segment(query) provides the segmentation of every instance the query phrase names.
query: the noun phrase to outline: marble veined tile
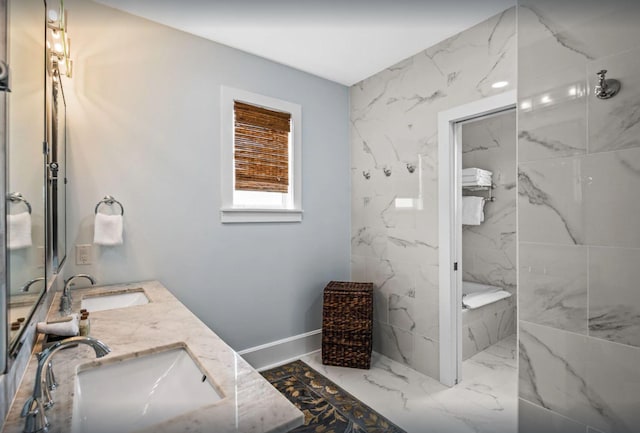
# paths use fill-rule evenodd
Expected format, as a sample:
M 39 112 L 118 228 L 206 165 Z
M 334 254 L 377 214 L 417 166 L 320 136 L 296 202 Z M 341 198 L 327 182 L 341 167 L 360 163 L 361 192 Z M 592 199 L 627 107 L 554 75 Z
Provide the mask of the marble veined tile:
M 585 241 L 589 245 L 640 248 L 640 231 L 638 227 L 638 215 L 640 215 L 640 148 L 588 155 L 584 159 L 582 163 L 582 182 L 584 190 L 584 205 L 585 209 L 584 232 Z
M 640 14 L 640 8 L 637 2 L 632 0 L 613 0 L 603 3 L 597 0 L 565 0 L 561 2 L 550 0 L 523 0 L 522 5 L 533 4 L 536 9 L 548 25 L 553 29 L 559 40 L 582 51 L 591 58 L 599 58 L 613 52 L 620 52 L 635 48 L 640 37 L 640 30 L 637 25 Z
M 491 163 L 496 163 L 496 158 L 502 159 L 496 165 L 511 167 L 512 171 L 511 175 L 512 179 L 515 177 L 515 170 L 513 166 L 513 162 L 515 154 L 516 115 L 515 111 L 510 111 L 500 114 L 467 122 L 462 125 L 462 133 L 461 137 L 463 160 L 463 165 L 471 167 L 482 167 L 474 164 Z M 478 160 L 474 160 L 480 155 L 491 155 Z
M 520 164 L 519 175 L 519 241 L 524 242 L 529 242 L 571 244 L 582 244 L 584 240 L 582 166 L 580 158 L 561 158 Z M 598 205 L 602 202 L 599 198 Z
M 538 20 L 556 40 L 558 44 L 576 53 L 592 59 L 601 57 L 613 52 L 622 52 L 636 47 L 640 36 L 640 30 L 637 25 L 640 14 L 638 3 L 632 0 L 613 0 L 603 3 L 597 0 L 564 0 L 560 2 L 552 0 L 520 0 L 519 5 L 521 11 L 533 11 Z M 531 38 L 525 30 L 530 29 L 520 27 L 519 37 Z M 523 20 L 524 14 L 519 14 L 519 26 Z M 551 58 L 555 57 L 550 53 Z
M 416 325 L 414 317 L 414 308 L 415 298 L 396 294 L 391 294 L 389 297 L 389 324 L 397 328 L 414 333 Z
M 520 321 L 519 393 L 521 398 L 587 425 L 592 426 L 606 433 L 635 433 L 640 422 L 640 414 L 637 410 L 637 397 L 640 393 L 640 372 L 637 368 L 640 358 L 640 349 Z
M 637 286 L 640 279 L 640 249 L 607 248 L 589 247 L 589 335 L 619 343 L 640 347 L 640 291 Z
M 579 39 L 563 31 L 565 26 L 565 22 L 559 22 L 565 17 L 559 12 L 558 2 L 551 2 L 535 0 L 524 0 L 519 2 L 518 17 L 518 89 L 521 97 L 530 97 L 560 86 L 573 81 L 584 80 L 584 68 L 589 60 L 595 58 L 591 52 L 590 48 Z
M 622 83 L 621 91 L 613 98 L 605 100 L 598 99 L 593 92 L 589 95 L 588 117 L 589 135 L 589 153 L 636 147 L 640 147 L 640 49 L 616 54 L 590 62 L 588 69 L 589 88 L 593 89 L 597 84 L 599 79 L 595 73 L 603 69 L 607 70 L 607 78 L 615 78 Z
M 598 410 L 589 412 L 588 424 L 593 427 L 605 433 L 638 433 L 640 426 L 639 398 L 640 394 L 640 348 L 610 342 L 589 337 L 589 343 L 587 357 L 587 388 L 592 406 Z
M 462 337 L 463 359 L 467 359 L 473 356 L 479 352 L 507 337 L 516 333 L 516 311 L 514 307 L 508 307 L 488 314 L 484 314 L 481 319 L 463 324 L 462 333 Z
M 429 338 L 435 340 L 439 338 L 439 298 L 437 266 L 430 266 L 422 265 L 417 278 L 417 288 L 415 296 L 414 321 L 415 319 L 415 333 Z M 432 349 L 439 351 L 437 346 Z
M 579 421 L 588 419 L 602 407 L 598 402 L 593 402 L 587 392 L 586 374 L 587 370 L 588 337 L 520 321 L 519 348 L 519 393 L 520 397 L 540 406 Z
M 386 256 L 387 243 L 385 230 L 380 228 L 375 228 L 368 226 L 352 225 L 352 236 L 351 240 L 352 254 L 353 254 L 365 257 L 380 258 L 385 258 Z
M 561 85 L 556 90 L 544 89 L 535 94 L 520 97 L 519 105 L 521 109 L 519 118 L 518 147 L 518 161 L 523 162 L 585 154 L 587 145 L 586 121 L 587 113 L 586 95 L 579 95 L 578 92 L 584 92 L 584 86 L 574 80 Z M 576 92 L 576 96 L 570 95 Z
M 521 243 L 519 253 L 520 278 L 519 283 L 519 293 L 520 319 L 535 323 L 579 333 L 587 334 L 587 247 L 579 246 L 550 245 Z
M 433 378 L 438 379 L 440 375 L 439 366 L 439 341 L 418 334 L 414 334 L 414 341 L 413 356 L 409 365 L 417 371 Z
M 523 399 L 520 399 L 518 408 L 519 412 L 518 433 L 587 433 L 587 427 L 582 424 L 554 412 L 533 404 Z
M 409 366 L 413 355 L 413 334 L 390 325 L 377 322 L 374 322 L 373 343 L 373 349 L 396 361 Z
M 463 242 L 462 261 L 463 280 L 496 286 L 512 293 L 516 293 L 516 259 L 515 261 L 516 250 L 515 245 L 511 245 L 503 250 L 499 250 L 491 248 L 484 249 L 475 247 L 465 247 Z
M 441 432 L 446 433 L 513 433 L 517 431 L 517 378 L 515 358 L 508 358 L 515 348 L 515 339 L 501 342 L 504 346 L 493 351 L 493 347 L 464 362 L 462 367 L 463 378 L 461 383 L 451 388 L 441 385 L 438 381 L 415 370 L 374 352 L 372 358 L 371 370 L 363 370 L 322 365 L 320 353 L 304 357 L 303 361 L 385 416 L 409 433 Z
M 516 225 L 516 190 L 514 182 L 510 188 L 510 196 L 499 195 L 500 191 L 506 189 L 502 187 L 498 187 L 495 191 L 496 201 L 492 202 L 486 203 L 484 209 L 485 215 L 485 219 L 483 223 L 479 225 L 463 225 L 463 248 L 471 247 L 475 248 L 505 250 L 515 245 Z

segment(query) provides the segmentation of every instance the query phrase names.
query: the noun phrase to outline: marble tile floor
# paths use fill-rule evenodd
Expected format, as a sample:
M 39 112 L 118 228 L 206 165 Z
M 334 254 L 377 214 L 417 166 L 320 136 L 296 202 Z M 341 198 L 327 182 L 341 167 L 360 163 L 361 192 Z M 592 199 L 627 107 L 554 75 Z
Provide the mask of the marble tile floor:
M 373 353 L 371 370 L 362 370 L 322 365 L 320 352 L 302 358 L 302 360 L 409 433 L 467 433 L 515 433 L 517 429 L 517 349 L 515 333 L 463 362 L 463 381 L 450 389 L 437 381 L 375 352 Z

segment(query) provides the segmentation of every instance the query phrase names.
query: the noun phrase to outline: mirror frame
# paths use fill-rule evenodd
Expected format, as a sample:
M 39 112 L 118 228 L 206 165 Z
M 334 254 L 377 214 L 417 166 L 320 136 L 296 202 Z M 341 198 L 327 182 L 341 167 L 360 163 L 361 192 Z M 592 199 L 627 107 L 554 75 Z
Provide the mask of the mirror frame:
M 0 371 L 5 372 L 7 368 L 8 340 L 9 333 L 7 332 L 8 316 L 7 302 L 8 294 L 7 282 L 8 278 L 7 256 L 6 221 L 6 195 L 8 179 L 7 169 L 4 174 L 0 179 L 0 214 L 5 215 L 0 224 L 0 239 L 2 246 L 0 250 L 0 306 L 2 313 L 2 326 L 0 326 Z M 7 160 L 6 155 L 7 145 L 7 114 L 6 110 L 7 104 L 7 96 L 5 91 L 0 91 L 0 166 L 7 168 Z M 0 0 L 0 23 L 5 30 L 0 33 L 0 60 L 6 63 L 7 57 L 8 15 L 7 10 L 7 0 Z
M 4 272 L 0 272 L 3 305 L 0 305 L 4 314 L 4 321 L 0 332 L 4 346 L 2 352 L 4 364 L 1 372 L 6 372 L 11 368 L 26 341 L 25 333 L 38 309 L 56 277 L 55 272 L 62 266 L 52 267 L 51 242 L 51 235 L 50 196 L 47 185 L 48 179 L 48 161 L 49 155 L 45 153 L 49 146 L 50 119 L 52 115 L 47 101 L 53 98 L 51 84 L 52 78 L 47 65 L 49 53 L 46 48 L 47 28 L 47 0 L 33 0 L 34 4 L 39 3 L 41 24 L 42 57 L 44 61 L 42 72 L 43 96 L 42 102 L 43 106 L 42 132 L 40 136 L 42 152 L 40 179 L 43 193 L 42 200 L 44 208 L 44 267 L 43 271 L 44 281 L 44 286 L 35 300 L 24 325 L 12 339 L 9 330 L 9 284 L 11 271 L 8 260 L 6 232 L 6 216 L 9 209 L 6 205 L 7 191 L 9 184 L 10 162 L 8 157 L 9 149 L 9 137 L 7 133 L 9 117 L 7 109 L 0 117 L 0 131 L 3 135 L 0 164 L 5 168 L 5 175 L 0 193 L 2 200 L 0 210 L 5 217 L 3 221 L 4 229 L 2 233 L 4 236 L 1 256 Z M 4 30 L 0 36 L 4 43 L 2 54 L 8 59 L 8 44 L 10 21 L 10 0 L 0 0 L 0 13 L 5 24 Z M 6 106 L 6 96 L 1 97 Z

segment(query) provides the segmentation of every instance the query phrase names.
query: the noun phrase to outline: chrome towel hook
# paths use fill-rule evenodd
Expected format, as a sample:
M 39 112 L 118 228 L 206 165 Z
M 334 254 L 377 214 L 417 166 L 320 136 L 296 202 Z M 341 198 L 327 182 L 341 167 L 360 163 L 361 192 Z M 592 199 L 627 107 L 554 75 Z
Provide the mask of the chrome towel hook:
M 124 210 L 123 205 L 112 196 L 108 195 L 107 195 L 99 202 L 98 202 L 95 208 L 96 215 L 101 204 L 105 204 L 111 206 L 114 204 L 116 204 L 120 207 L 121 211 L 121 215 L 124 215 Z
M 599 78 L 598 84 L 596 86 L 594 91 L 597 98 L 602 99 L 609 99 L 616 95 L 619 91 L 621 87 L 620 81 L 615 79 L 606 79 L 606 75 L 607 71 L 603 69 L 596 74 Z

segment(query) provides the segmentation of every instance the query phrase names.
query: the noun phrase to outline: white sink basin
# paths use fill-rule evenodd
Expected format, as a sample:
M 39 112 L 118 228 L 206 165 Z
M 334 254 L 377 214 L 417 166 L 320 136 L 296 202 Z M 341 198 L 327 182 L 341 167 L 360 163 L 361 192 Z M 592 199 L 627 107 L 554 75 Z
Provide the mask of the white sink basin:
M 161 352 L 92 367 L 80 371 L 76 377 L 72 429 L 72 433 L 119 433 L 130 432 L 148 427 L 214 403 L 222 398 L 220 394 L 185 348 L 179 347 Z
M 140 305 L 148 304 L 149 300 L 144 291 L 141 289 L 119 293 L 99 295 L 86 297 L 81 300 L 81 308 L 85 309 L 90 312 L 124 308 Z

